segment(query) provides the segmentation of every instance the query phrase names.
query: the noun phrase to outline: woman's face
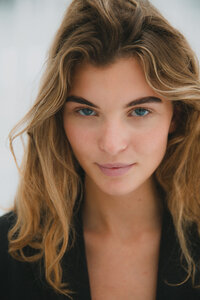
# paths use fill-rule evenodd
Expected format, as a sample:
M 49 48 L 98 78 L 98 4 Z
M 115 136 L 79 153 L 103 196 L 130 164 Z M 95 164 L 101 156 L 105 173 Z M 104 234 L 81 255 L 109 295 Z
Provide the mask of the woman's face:
M 171 102 L 158 96 L 147 83 L 141 66 L 135 58 L 121 59 L 109 66 L 105 67 L 95 67 L 89 64 L 83 64 L 76 68 L 72 86 L 65 105 L 63 119 L 65 132 L 74 153 L 81 166 L 84 170 L 88 180 L 91 184 L 95 184 L 101 191 L 111 195 L 124 195 L 132 192 L 146 183 L 151 177 L 160 164 L 165 154 L 168 138 L 168 133 L 172 131 L 172 126 L 173 106 Z

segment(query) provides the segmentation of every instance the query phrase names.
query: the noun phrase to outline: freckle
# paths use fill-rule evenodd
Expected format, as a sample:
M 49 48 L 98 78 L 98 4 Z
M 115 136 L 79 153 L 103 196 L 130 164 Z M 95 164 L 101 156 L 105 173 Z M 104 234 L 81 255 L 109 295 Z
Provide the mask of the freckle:
M 145 271 L 141 274 L 145 275 L 148 275 L 148 271 Z

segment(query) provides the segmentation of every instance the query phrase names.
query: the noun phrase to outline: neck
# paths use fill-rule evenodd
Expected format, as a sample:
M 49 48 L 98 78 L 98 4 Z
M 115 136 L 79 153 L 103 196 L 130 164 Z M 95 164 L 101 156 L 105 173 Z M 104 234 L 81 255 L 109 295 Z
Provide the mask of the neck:
M 83 208 L 83 216 L 84 230 L 95 233 L 99 233 L 108 234 L 123 239 L 129 239 L 129 237 L 140 235 L 143 233 L 151 233 L 160 230 L 162 221 L 162 211 L 163 209 L 162 200 L 156 188 L 155 181 L 151 178 L 140 187 L 130 194 L 121 196 L 115 196 L 106 194 L 98 188 L 99 187 L 86 176 L 85 181 L 85 196 Z

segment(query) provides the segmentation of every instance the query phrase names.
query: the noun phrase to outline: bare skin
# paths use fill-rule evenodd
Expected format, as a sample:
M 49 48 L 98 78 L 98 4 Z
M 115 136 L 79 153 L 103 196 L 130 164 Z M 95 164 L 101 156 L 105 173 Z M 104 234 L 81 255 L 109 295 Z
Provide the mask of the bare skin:
M 89 277 L 92 300 L 99 300 L 103 299 L 108 300 L 155 300 L 156 296 L 157 273 L 158 267 L 159 248 L 160 240 L 160 231 L 144 235 L 134 239 L 134 237 L 132 242 L 123 243 L 110 236 L 100 236 L 85 232 L 84 235 L 86 247 L 86 253 Z
M 136 202 L 138 212 L 142 213 L 142 206 L 146 205 L 152 214 L 152 219 L 148 218 L 150 214 L 146 216 L 147 221 L 142 224 L 139 223 L 139 219 L 134 221 L 127 218 L 129 216 L 131 208 L 127 209 L 127 203 L 116 202 L 113 210 L 109 212 L 110 219 L 107 215 L 103 216 L 95 213 L 95 209 L 91 210 L 92 205 L 90 205 L 87 213 L 87 200 L 83 210 L 84 236 L 89 277 L 92 300 L 99 300 L 103 299 L 108 300 L 155 300 L 156 296 L 157 275 L 160 243 L 162 224 L 162 207 L 160 199 L 155 194 L 155 201 L 150 202 L 152 206 L 143 200 L 139 199 Z M 145 210 L 142 215 L 145 216 Z
M 119 60 L 112 65 L 100 68 L 87 64 L 77 67 L 71 90 L 69 94 L 72 98 L 66 102 L 63 119 L 64 128 L 69 142 L 78 161 L 85 172 L 85 196 L 83 210 L 83 222 L 85 246 L 92 300 L 155 300 L 162 218 L 162 201 L 157 191 L 153 175 L 160 164 L 166 152 L 168 134 L 174 130 L 172 103 L 156 94 L 147 83 L 141 66 L 135 58 Z M 98 165 L 122 163 L 132 167 L 121 175 L 110 175 Z M 129 101 L 150 98 L 147 103 L 133 104 Z

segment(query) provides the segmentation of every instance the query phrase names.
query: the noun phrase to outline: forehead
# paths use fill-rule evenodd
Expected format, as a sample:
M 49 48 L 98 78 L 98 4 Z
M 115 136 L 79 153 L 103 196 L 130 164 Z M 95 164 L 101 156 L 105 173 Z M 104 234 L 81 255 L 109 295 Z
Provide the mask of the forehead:
M 98 67 L 86 62 L 81 64 L 76 67 L 73 76 L 71 89 L 71 93 L 77 93 L 82 95 L 86 97 L 90 95 L 95 98 L 98 96 L 107 97 L 111 96 L 116 98 L 118 96 L 132 98 L 134 93 L 135 97 L 148 96 L 149 94 L 156 95 L 155 93 L 146 81 L 145 75 L 142 67 L 139 61 L 135 58 L 122 58 L 107 66 L 102 66 Z

